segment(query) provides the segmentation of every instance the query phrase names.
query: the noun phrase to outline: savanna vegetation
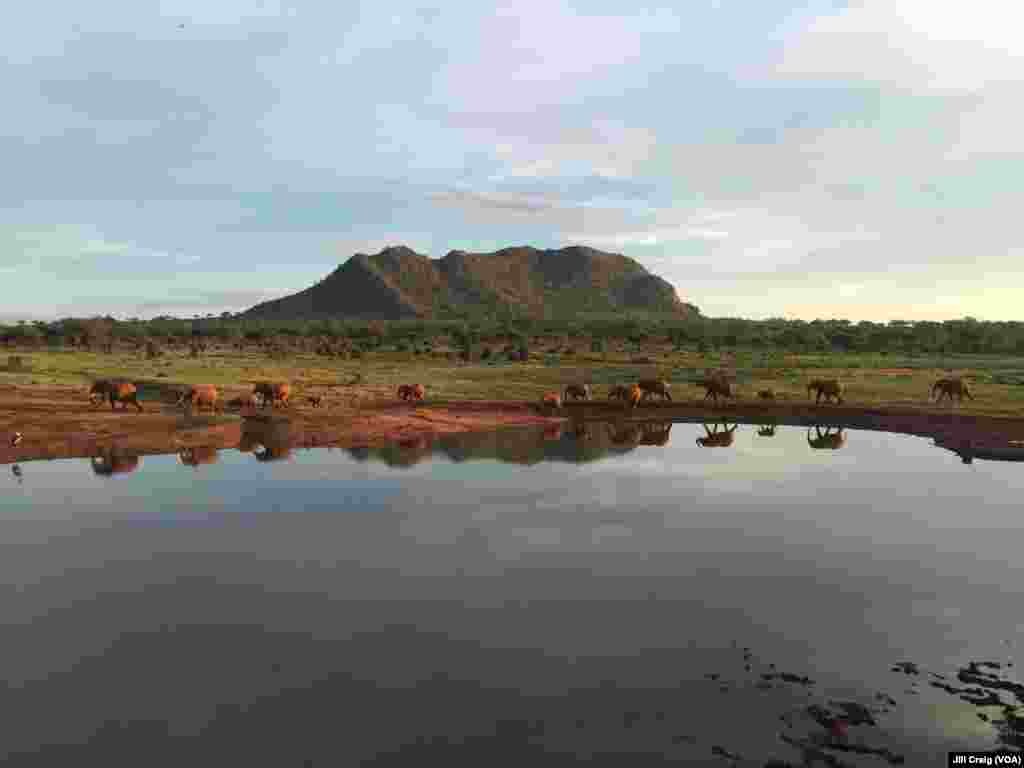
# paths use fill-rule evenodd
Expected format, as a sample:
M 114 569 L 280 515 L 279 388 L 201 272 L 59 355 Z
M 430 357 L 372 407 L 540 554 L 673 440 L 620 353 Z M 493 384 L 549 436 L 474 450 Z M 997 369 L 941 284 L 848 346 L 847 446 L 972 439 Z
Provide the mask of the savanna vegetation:
M 141 347 L 149 340 L 161 345 L 230 344 L 243 348 L 275 343 L 287 347 L 314 349 L 317 344 L 346 352 L 383 350 L 428 352 L 439 343 L 455 349 L 483 353 L 485 345 L 502 341 L 524 346 L 537 337 L 561 339 L 566 347 L 595 352 L 617 342 L 629 350 L 654 342 L 670 343 L 674 349 L 701 352 L 745 350 L 816 354 L 845 352 L 916 355 L 977 354 L 1024 357 L 1024 322 L 984 322 L 969 318 L 939 322 L 892 321 L 887 324 L 838 320 L 805 321 L 777 319 L 758 321 L 729 318 L 646 316 L 637 312 L 604 316 L 590 315 L 578 322 L 555 322 L 527 318 L 383 321 L 356 322 L 337 319 L 280 321 L 244 319 L 229 314 L 183 319 L 164 317 L 148 320 L 101 318 L 69 318 L 51 322 L 22 322 L 0 326 L 0 342 L 8 346 L 47 348 L 81 348 L 98 351 L 120 347 Z
M 228 314 L 187 319 L 117 320 L 110 318 L 66 319 L 49 323 L 21 323 L 0 327 L 0 342 L 7 347 L 7 366 L 0 358 L 0 383 L 78 385 L 102 376 L 124 376 L 140 382 L 143 401 L 148 386 L 209 383 L 240 392 L 258 380 L 292 381 L 299 398 L 328 394 L 342 382 L 361 382 L 346 390 L 346 397 L 393 398 L 399 383 L 425 383 L 428 401 L 464 399 L 538 400 L 542 394 L 576 382 L 592 384 L 596 398 L 604 399 L 611 386 L 645 377 L 671 382 L 676 399 L 701 399 L 705 391 L 695 384 L 709 368 L 728 371 L 740 398 L 754 399 L 758 390 L 771 389 L 779 400 L 806 400 L 809 379 L 835 377 L 843 382 L 845 401 L 852 405 L 924 405 L 935 379 L 952 372 L 970 382 L 975 399 L 961 405 L 973 411 L 1024 415 L 1024 323 L 987 323 L 968 318 L 940 323 L 867 323 L 687 318 L 680 321 L 620 315 L 574 324 L 445 321 L 346 322 L 339 320 L 275 322 L 243 320 Z

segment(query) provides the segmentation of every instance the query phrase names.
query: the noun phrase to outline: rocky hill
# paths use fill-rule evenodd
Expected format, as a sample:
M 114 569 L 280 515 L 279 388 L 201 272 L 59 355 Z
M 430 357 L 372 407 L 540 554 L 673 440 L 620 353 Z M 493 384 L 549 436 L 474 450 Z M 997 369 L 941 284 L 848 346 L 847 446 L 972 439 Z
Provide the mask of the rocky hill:
M 537 317 L 571 317 L 586 314 L 632 311 L 683 316 L 700 313 L 695 306 L 681 302 L 670 282 L 651 274 L 632 258 L 578 246 L 543 251 L 530 247 L 507 248 L 489 254 L 452 251 L 440 259 L 432 259 L 403 246 L 392 246 L 375 255 L 356 254 L 315 285 L 297 293 L 257 305 L 243 313 L 244 317 L 283 319 L 338 317 L 366 319 L 435 319 L 468 314 L 516 314 Z

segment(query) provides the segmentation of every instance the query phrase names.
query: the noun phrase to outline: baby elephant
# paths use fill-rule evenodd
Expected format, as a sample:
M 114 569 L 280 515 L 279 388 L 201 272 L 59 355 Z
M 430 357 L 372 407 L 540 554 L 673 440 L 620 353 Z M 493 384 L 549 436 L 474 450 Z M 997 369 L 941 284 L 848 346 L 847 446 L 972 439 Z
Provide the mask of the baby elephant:
M 420 384 L 403 384 L 398 387 L 397 394 L 398 398 L 403 401 L 418 400 L 422 400 L 425 395 L 425 388 Z

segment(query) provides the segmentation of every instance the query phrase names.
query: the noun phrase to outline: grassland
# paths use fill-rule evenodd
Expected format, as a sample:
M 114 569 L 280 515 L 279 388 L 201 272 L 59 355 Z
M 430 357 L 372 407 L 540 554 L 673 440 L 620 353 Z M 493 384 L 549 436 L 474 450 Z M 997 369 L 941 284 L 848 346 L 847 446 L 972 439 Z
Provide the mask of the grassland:
M 297 352 L 275 360 L 258 350 L 211 349 L 198 359 L 172 350 L 152 360 L 135 351 L 106 354 L 71 351 L 21 352 L 23 370 L 0 367 L 0 436 L 6 445 L 15 430 L 26 436 L 17 451 L 0 446 L 0 461 L 24 460 L 26 456 L 87 455 L 103 442 L 133 441 L 153 449 L 205 440 L 230 444 L 239 414 L 210 417 L 187 416 L 170 404 L 179 388 L 198 383 L 217 384 L 226 399 L 248 391 L 257 380 L 288 380 L 298 392 L 289 416 L 300 436 L 322 443 L 371 444 L 424 432 L 462 431 L 539 420 L 532 406 L 543 393 L 578 381 L 592 384 L 597 398 L 603 400 L 609 385 L 653 376 L 670 381 L 676 408 L 711 416 L 729 408 L 785 418 L 797 411 L 808 413 L 807 381 L 814 377 L 837 378 L 845 385 L 844 407 L 820 405 L 814 412 L 851 415 L 860 412 L 920 415 L 934 420 L 954 412 L 959 423 L 1024 434 L 1024 359 L 977 356 L 941 357 L 842 354 L 802 355 L 762 352 L 705 355 L 654 345 L 627 350 L 614 346 L 606 353 L 553 354 L 542 340 L 527 363 L 498 359 L 465 364 L 437 346 L 431 356 L 382 350 L 349 361 Z M 146 414 L 111 412 L 109 407 L 92 409 L 87 402 L 87 388 L 94 379 L 120 375 L 138 383 Z M 693 382 L 708 368 L 725 369 L 734 379 L 739 397 L 736 403 L 717 406 L 701 403 L 704 391 Z M 976 400 L 954 405 L 929 403 L 928 395 L 934 379 L 953 373 L 968 382 Z M 398 383 L 422 382 L 427 388 L 427 401 L 414 405 L 397 404 L 394 393 Z M 773 388 L 778 401 L 766 404 L 755 400 L 757 390 Z M 327 408 L 313 409 L 304 403 L 306 395 L 324 395 Z M 641 407 L 665 415 L 662 404 Z

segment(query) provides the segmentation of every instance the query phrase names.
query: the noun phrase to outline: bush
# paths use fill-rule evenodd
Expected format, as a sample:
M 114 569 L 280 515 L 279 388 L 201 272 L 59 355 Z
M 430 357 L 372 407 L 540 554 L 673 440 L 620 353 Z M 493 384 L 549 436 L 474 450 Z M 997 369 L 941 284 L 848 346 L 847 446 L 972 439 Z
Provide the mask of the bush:
M 29 370 L 29 367 L 21 356 L 9 356 L 6 369 L 10 372 L 20 372 Z

